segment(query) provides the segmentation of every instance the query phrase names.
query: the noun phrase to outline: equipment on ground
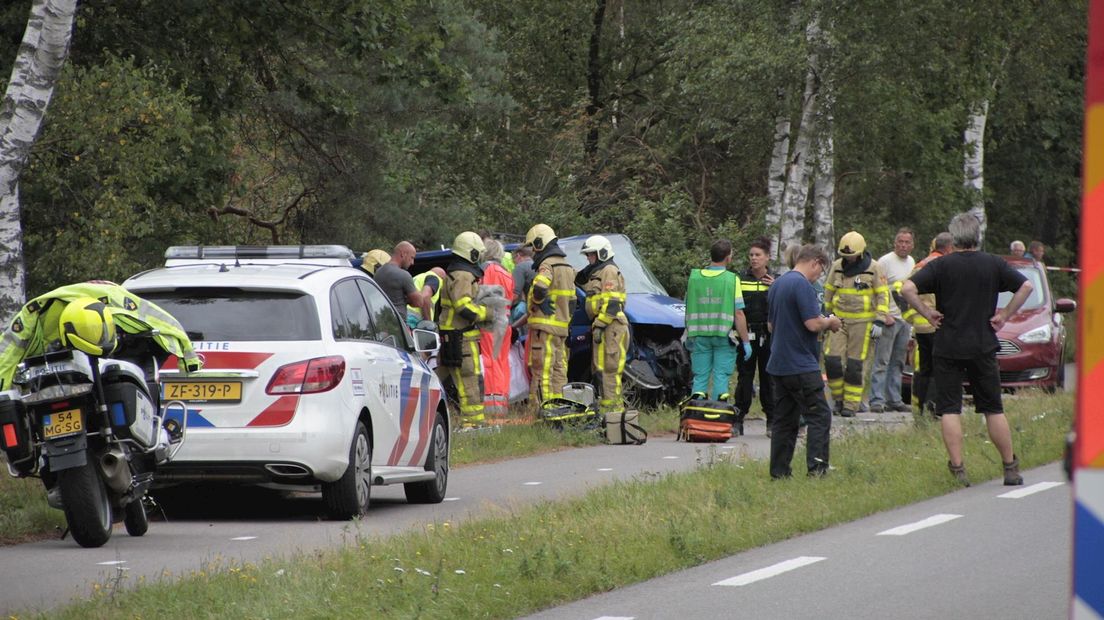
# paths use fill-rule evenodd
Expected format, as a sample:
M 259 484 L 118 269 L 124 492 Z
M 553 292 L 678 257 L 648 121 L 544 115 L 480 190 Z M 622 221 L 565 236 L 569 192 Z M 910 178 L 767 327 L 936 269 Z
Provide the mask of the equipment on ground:
M 737 417 L 735 407 L 728 402 L 691 398 L 680 404 L 680 424 L 678 439 L 690 442 L 727 442 L 733 435 L 733 426 Z

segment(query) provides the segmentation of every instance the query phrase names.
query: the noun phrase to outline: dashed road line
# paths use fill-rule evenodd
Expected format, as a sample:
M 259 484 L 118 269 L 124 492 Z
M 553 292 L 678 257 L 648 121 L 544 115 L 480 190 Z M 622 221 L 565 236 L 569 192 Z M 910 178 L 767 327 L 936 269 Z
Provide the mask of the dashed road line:
M 635 620 L 635 617 L 629 616 L 603 616 L 593 619 L 595 620 Z
M 602 472 L 608 472 L 613 471 L 613 468 L 598 468 L 597 471 Z
M 124 560 L 116 560 L 114 561 L 106 561 L 97 563 L 97 565 L 106 566 L 115 566 L 124 564 L 128 561 Z
M 812 556 L 802 556 L 788 560 L 760 569 L 746 573 L 717 582 L 711 585 L 718 586 L 742 586 L 766 579 L 827 559 L 826 557 Z
M 531 481 L 523 483 L 523 486 L 537 486 L 542 484 L 542 482 L 538 481 Z
M 919 530 L 942 524 L 962 517 L 964 515 L 950 514 L 938 514 L 919 521 L 889 529 L 878 533 L 879 536 L 901 536 L 909 534 Z
M 670 456 L 666 456 L 662 457 L 664 461 L 665 460 L 675 460 L 681 458 L 678 456 L 668 455 Z
M 237 537 L 234 537 L 229 540 L 236 541 L 245 541 L 254 540 L 258 537 L 254 536 L 241 536 Z
M 458 501 L 462 498 L 458 497 L 447 497 L 442 501 L 449 502 L 454 501 Z
M 996 496 L 999 498 L 1014 499 L 1018 499 L 1043 491 L 1064 485 L 1064 482 L 1056 482 L 1051 481 L 1038 483 Z

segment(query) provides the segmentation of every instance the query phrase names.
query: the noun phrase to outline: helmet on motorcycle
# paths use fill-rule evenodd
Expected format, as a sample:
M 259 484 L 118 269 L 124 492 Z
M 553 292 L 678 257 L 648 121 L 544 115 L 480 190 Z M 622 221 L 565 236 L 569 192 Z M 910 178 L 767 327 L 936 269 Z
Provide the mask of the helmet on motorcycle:
M 606 237 L 599 235 L 595 235 L 588 238 L 583 245 L 580 252 L 582 254 L 596 253 L 598 261 L 605 261 L 613 258 L 614 252 L 611 243 Z
M 452 245 L 452 253 L 472 263 L 478 263 L 485 249 L 483 241 L 477 233 L 469 231 L 465 231 L 457 235 Z
M 545 224 L 537 224 L 530 228 L 525 239 L 524 245 L 533 247 L 535 251 L 540 252 L 557 238 L 555 233 L 551 227 Z
M 865 251 L 866 245 L 864 237 L 859 233 L 855 231 L 850 231 L 841 237 L 838 249 L 840 255 L 848 258 L 860 255 Z
M 101 356 L 109 354 L 114 350 L 117 341 L 115 324 L 110 310 L 105 303 L 90 297 L 83 297 L 72 301 L 63 309 L 59 319 L 59 335 L 62 345 L 71 347 L 90 355 Z

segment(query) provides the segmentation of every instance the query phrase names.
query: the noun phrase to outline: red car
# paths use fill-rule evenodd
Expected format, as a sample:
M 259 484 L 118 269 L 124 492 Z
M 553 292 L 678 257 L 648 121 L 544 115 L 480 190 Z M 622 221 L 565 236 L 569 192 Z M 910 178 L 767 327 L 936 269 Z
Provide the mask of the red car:
M 1006 389 L 1037 387 L 1052 391 L 1064 388 L 1065 372 L 1064 356 L 1066 333 L 1062 314 L 1076 310 L 1076 301 L 1066 298 L 1054 299 L 1050 289 L 1045 266 L 1030 258 L 1003 256 L 1004 260 L 1023 274 L 1033 284 L 1033 291 L 1018 312 L 1011 317 L 997 334 L 1000 347 L 997 356 L 1002 387 Z M 902 390 L 906 403 L 911 397 L 911 382 L 913 369 L 906 364 Z M 1002 309 L 1012 297 L 1012 293 L 999 293 L 997 307 Z M 909 343 L 909 359 L 913 359 L 914 342 Z
M 1045 266 L 1030 258 L 1004 256 L 1006 261 L 1021 272 L 1033 285 L 1033 291 L 1018 312 L 1014 314 L 997 334 L 1000 348 L 997 354 L 1002 388 L 1039 387 L 1051 390 L 1064 388 L 1065 379 L 1064 355 L 1066 335 L 1062 314 L 1076 310 L 1076 302 L 1066 298 L 1054 299 L 1050 289 Z M 1001 293 L 998 297 L 997 308 L 1004 307 L 1011 298 L 1012 293 Z

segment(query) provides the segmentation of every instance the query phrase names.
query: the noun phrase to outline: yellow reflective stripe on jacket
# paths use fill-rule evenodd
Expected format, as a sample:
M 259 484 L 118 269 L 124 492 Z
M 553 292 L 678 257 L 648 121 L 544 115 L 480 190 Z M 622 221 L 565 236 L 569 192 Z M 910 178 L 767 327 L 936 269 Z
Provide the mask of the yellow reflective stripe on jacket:
M 610 291 L 601 293 L 588 297 L 587 302 L 591 307 L 591 314 L 595 315 L 595 319 L 600 322 L 607 325 L 619 318 L 625 316 L 623 310 L 619 311 L 612 315 L 608 313 L 609 304 L 611 300 L 616 300 L 621 302 L 621 308 L 623 308 L 627 300 L 627 294 L 623 293 Z

